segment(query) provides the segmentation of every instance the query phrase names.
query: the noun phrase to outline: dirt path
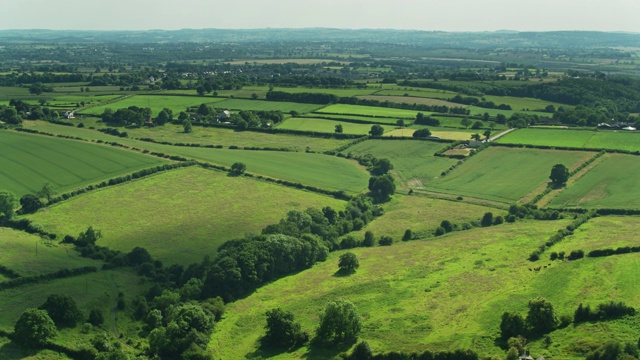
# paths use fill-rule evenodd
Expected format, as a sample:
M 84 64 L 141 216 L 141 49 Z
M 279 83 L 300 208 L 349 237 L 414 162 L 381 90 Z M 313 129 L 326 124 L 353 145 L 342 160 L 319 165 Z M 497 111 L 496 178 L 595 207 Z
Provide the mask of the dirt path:
M 512 128 L 504 131 L 495 135 L 495 136 L 489 138 L 488 142 L 491 142 L 496 140 L 505 135 L 506 135 L 511 132 L 517 130 L 516 128 Z

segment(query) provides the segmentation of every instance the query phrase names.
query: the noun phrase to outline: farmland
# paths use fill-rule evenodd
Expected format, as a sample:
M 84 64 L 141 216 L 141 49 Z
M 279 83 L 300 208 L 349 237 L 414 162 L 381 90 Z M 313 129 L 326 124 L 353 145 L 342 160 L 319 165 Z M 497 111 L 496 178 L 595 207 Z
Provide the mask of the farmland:
M 314 111 L 322 107 L 321 105 L 286 102 L 277 102 L 258 100 L 234 99 L 228 99 L 216 104 L 216 108 L 223 108 L 242 111 L 243 110 L 281 111 L 287 113 L 291 111 L 296 111 L 300 113 L 305 113 Z
M 575 207 L 600 208 L 638 208 L 637 197 L 640 168 L 637 155 L 607 154 L 605 159 L 552 200 L 549 205 L 555 207 Z
M 429 98 L 406 96 L 389 96 L 371 95 L 369 96 L 358 96 L 358 98 L 368 100 L 377 100 L 382 102 L 387 101 L 396 103 L 417 104 L 436 106 L 460 107 L 464 107 L 463 105 L 442 100 Z
M 49 183 L 55 191 L 61 192 L 92 183 L 107 179 L 164 163 L 164 160 L 127 151 L 77 141 L 60 139 L 37 135 L 33 135 L 7 131 L 1 131 L 0 144 L 4 150 L 0 154 L 0 187 L 21 195 L 38 191 L 45 182 Z
M 361 115 L 377 117 L 391 117 L 407 119 L 414 119 L 419 111 L 389 108 L 365 106 L 337 104 L 328 106 L 316 111 L 320 113 L 348 115 Z
M 277 129 L 283 129 L 301 131 L 328 133 L 334 133 L 336 125 L 342 125 L 343 129 L 343 133 L 348 134 L 363 135 L 367 135 L 371 129 L 372 124 L 365 124 L 345 122 L 334 120 L 330 120 L 319 118 L 310 118 L 306 117 L 304 118 L 290 118 L 278 125 Z M 383 125 L 385 131 L 390 128 L 394 128 L 396 125 Z
M 155 117 L 163 108 L 169 108 L 176 114 L 192 106 L 198 106 L 203 103 L 209 104 L 216 106 L 215 104 L 225 99 L 222 98 L 205 97 L 191 96 L 166 96 L 160 95 L 156 96 L 144 95 L 136 95 L 125 97 L 121 100 L 105 105 L 96 106 L 90 108 L 84 109 L 79 113 L 93 115 L 99 115 L 103 113 L 105 109 L 110 108 L 114 111 L 121 108 L 127 108 L 131 106 L 135 106 L 143 108 L 147 107 L 151 108 L 152 113 Z
M 275 223 L 290 210 L 304 210 L 310 207 L 320 208 L 326 206 L 342 208 L 344 202 L 328 197 L 250 179 L 229 177 L 225 173 L 197 168 L 189 168 L 163 173 L 122 186 L 118 186 L 90 193 L 40 212 L 29 218 L 55 233 L 76 235 L 91 225 L 102 230 L 103 238 L 98 241 L 100 245 L 126 252 L 137 246 L 145 247 L 153 256 L 167 263 L 189 264 L 201 260 L 202 256 L 214 254 L 217 247 L 225 241 L 242 237 L 247 233 L 258 232 L 268 224 Z M 262 204 L 251 211 L 246 210 L 254 204 Z
M 600 131 L 571 130 L 555 129 L 520 129 L 498 140 L 499 143 L 562 147 L 584 148 L 595 149 L 608 149 L 634 151 L 640 151 L 640 135 L 634 132 Z
M 604 217 L 598 217 L 591 219 L 585 224 L 578 228 L 573 235 L 567 237 L 561 242 L 551 247 L 548 252 L 564 252 L 568 255 L 571 251 L 582 250 L 586 253 L 593 250 L 610 249 L 627 246 L 636 246 L 640 245 L 640 236 L 634 231 L 635 225 L 629 217 L 619 216 L 608 216 Z
M 472 157 L 446 176 L 438 179 L 426 185 L 426 189 L 448 193 L 454 193 L 510 203 L 519 200 L 537 187 L 548 181 L 549 172 L 552 166 L 557 163 L 564 163 L 571 169 L 588 159 L 592 154 L 584 152 L 551 151 L 524 149 L 511 149 L 489 148 Z

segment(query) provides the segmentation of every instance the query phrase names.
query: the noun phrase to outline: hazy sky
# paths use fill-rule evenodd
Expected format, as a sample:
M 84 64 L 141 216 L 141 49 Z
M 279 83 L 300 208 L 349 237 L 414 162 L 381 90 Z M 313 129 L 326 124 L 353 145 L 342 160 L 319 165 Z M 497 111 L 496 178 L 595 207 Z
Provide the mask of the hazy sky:
M 488 31 L 504 29 L 527 31 L 575 30 L 627 31 L 640 32 L 640 0 L 384 0 L 224 0 L 0 0 L 0 29 L 69 29 L 92 30 L 125 30 L 203 28 L 291 28 L 314 27 L 353 28 L 387 28 L 456 31 Z

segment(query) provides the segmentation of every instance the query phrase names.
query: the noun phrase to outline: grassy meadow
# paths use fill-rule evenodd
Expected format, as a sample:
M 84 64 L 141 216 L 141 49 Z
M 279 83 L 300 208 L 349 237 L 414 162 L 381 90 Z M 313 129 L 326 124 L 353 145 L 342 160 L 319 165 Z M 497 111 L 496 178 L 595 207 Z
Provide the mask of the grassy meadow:
M 564 251 L 566 255 L 575 250 L 582 250 L 586 253 L 593 250 L 610 248 L 615 249 L 619 247 L 640 245 L 640 235 L 635 231 L 638 217 L 622 216 L 604 216 L 593 218 L 575 230 L 573 235 L 565 237 L 562 241 L 550 248 L 546 253 L 547 255 L 553 252 L 560 252 Z
M 530 128 L 526 129 L 519 129 L 497 140 L 498 143 L 548 146 L 602 149 L 606 149 L 636 151 L 640 151 L 640 136 L 637 132 L 615 131 L 595 131 L 579 130 L 557 129 L 541 129 Z
M 426 185 L 426 189 L 430 190 L 469 196 L 510 203 L 517 201 L 541 185 L 547 182 L 550 170 L 554 164 L 561 163 L 565 164 L 569 169 L 573 169 L 594 155 L 586 152 L 506 148 L 497 148 L 493 147 L 482 151 L 467 160 L 463 164 L 446 175 Z
M 437 106 L 460 107 L 464 107 L 464 105 L 459 104 L 439 99 L 435 99 L 423 97 L 407 96 L 397 96 L 379 95 L 376 94 L 372 95 L 368 95 L 358 96 L 358 98 L 368 100 L 377 100 L 382 102 L 387 101 L 395 103 L 418 104 L 422 105 Z
M 639 205 L 637 200 L 640 195 L 640 190 L 637 185 L 640 181 L 640 163 L 637 155 L 607 154 L 604 159 L 572 185 L 557 195 L 548 205 L 552 207 L 611 208 L 637 209 Z
M 61 192 L 107 179 L 165 163 L 165 160 L 132 152 L 101 145 L 87 143 L 79 141 L 62 139 L 9 131 L 0 131 L 0 146 L 3 150 L 0 154 L 0 189 L 4 189 L 12 192 L 19 196 L 38 191 L 47 181 L 55 191 Z
M 235 99 L 227 99 L 215 104 L 215 108 L 223 108 L 240 111 L 244 110 L 265 111 L 282 111 L 283 113 L 287 113 L 291 111 L 296 111 L 299 113 L 305 113 L 312 112 L 322 107 L 322 105 L 287 102 L 279 102 L 259 100 Z
M 276 128 L 281 129 L 327 133 L 334 133 L 336 125 L 342 125 L 343 129 L 343 133 L 347 134 L 362 135 L 367 135 L 371 129 L 372 124 L 355 123 L 338 121 L 339 120 L 330 120 L 319 118 L 310 118 L 306 117 L 304 118 L 290 118 L 281 123 Z M 380 125 L 387 131 L 396 127 L 395 125 Z
M 54 233 L 76 235 L 91 226 L 102 231 L 103 237 L 97 244 L 118 250 L 128 251 L 137 246 L 146 248 L 154 257 L 166 263 L 188 264 L 201 261 L 204 255 L 213 255 L 219 245 L 228 240 L 242 237 L 248 233 L 257 233 L 267 225 L 278 222 L 290 210 L 304 210 L 310 207 L 319 208 L 327 206 L 342 210 L 344 202 L 330 197 L 242 177 L 230 177 L 225 173 L 193 167 L 163 173 L 128 183 L 91 192 L 40 211 L 28 217 Z
M 164 108 L 168 108 L 172 110 L 175 117 L 181 112 L 192 106 L 198 106 L 203 103 L 217 107 L 217 103 L 224 100 L 224 98 L 205 97 L 193 96 L 180 96 L 158 95 L 132 95 L 124 98 L 115 102 L 103 105 L 83 109 L 78 113 L 92 115 L 99 115 L 103 113 L 106 108 L 110 108 L 115 111 L 121 108 L 127 108 L 131 106 L 135 106 L 143 108 L 147 107 L 151 108 L 152 116 L 156 116 Z
M 640 305 L 640 288 L 632 284 L 640 279 L 640 254 L 622 255 L 618 261 L 611 258 L 589 259 L 572 262 L 556 262 L 539 273 L 530 271 L 531 263 L 523 260 L 523 255 L 558 229 L 566 225 L 567 221 L 550 222 L 526 222 L 452 233 L 429 241 L 414 241 L 383 247 L 352 249 L 359 259 L 360 267 L 355 274 L 347 277 L 335 277 L 340 252 L 332 253 L 326 261 L 305 272 L 279 280 L 260 289 L 256 293 L 229 306 L 224 318 L 214 333 L 209 346 L 212 352 L 223 358 L 240 358 L 250 354 L 264 354 L 257 348 L 257 341 L 264 331 L 264 312 L 276 306 L 293 312 L 303 329 L 312 333 L 317 325 L 319 313 L 328 301 L 343 299 L 353 302 L 357 307 L 364 326 L 359 338 L 367 341 L 375 353 L 385 351 L 415 351 L 472 348 L 484 356 L 504 356 L 504 352 L 493 343 L 499 332 L 500 315 L 505 311 L 526 312 L 527 301 L 538 296 L 543 296 L 553 303 L 558 314 L 572 314 L 579 302 L 596 303 L 611 299 L 625 299 L 626 303 L 635 306 Z M 549 348 L 544 348 L 541 340 L 528 343 L 532 353 L 561 358 L 581 358 L 573 349 L 590 345 L 573 338 L 560 343 L 556 337 L 567 337 L 563 329 L 550 334 L 554 340 Z M 303 347 L 292 352 L 275 355 L 276 359 L 302 358 L 321 359 L 336 355 L 341 349 L 332 351 Z M 572 329 L 588 342 L 600 343 L 590 332 L 589 324 Z M 628 339 L 629 335 L 601 328 L 599 332 L 620 339 Z M 616 327 L 629 329 L 639 325 L 636 316 L 629 324 L 623 323 Z
M 407 119 L 414 119 L 419 111 L 401 109 L 367 106 L 340 104 L 333 105 L 330 105 L 315 112 L 330 114 L 351 115 L 361 115 L 377 117 L 389 117 Z

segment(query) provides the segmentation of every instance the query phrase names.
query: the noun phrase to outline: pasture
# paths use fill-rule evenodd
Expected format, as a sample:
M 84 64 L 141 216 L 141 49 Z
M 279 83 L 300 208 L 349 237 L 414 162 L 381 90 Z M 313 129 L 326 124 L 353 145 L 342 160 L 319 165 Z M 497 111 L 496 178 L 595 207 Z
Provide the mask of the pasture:
M 638 209 L 639 205 L 637 200 L 640 195 L 640 189 L 638 185 L 640 181 L 640 159 L 636 155 L 606 154 L 604 159 L 572 185 L 560 193 L 549 203 L 550 207 L 610 208 Z
M 377 117 L 391 117 L 399 119 L 414 119 L 419 111 L 390 108 L 369 106 L 365 106 L 342 104 L 336 104 L 327 106 L 315 112 L 328 114 L 351 115 L 361 115 Z
M 275 87 L 273 91 L 280 91 L 290 93 L 320 93 L 333 94 L 339 97 L 349 97 L 361 95 L 369 95 L 375 92 L 375 89 L 367 88 L 350 88 L 346 89 L 334 88 L 320 88 L 298 87 Z
M 386 96 L 404 96 L 419 97 L 430 98 L 444 100 L 454 97 L 458 93 L 450 91 L 426 88 L 406 88 L 402 89 L 398 88 L 399 89 L 388 89 L 380 90 L 374 93 L 375 95 Z
M 566 255 L 575 250 L 582 250 L 586 253 L 592 250 L 609 248 L 614 249 L 625 246 L 640 246 L 640 234 L 636 231 L 638 218 L 629 216 L 602 216 L 593 218 L 574 231 L 574 234 L 566 237 L 560 242 L 549 249 L 543 256 L 547 256 L 552 252 L 559 252 L 564 251 Z
M 421 125 L 414 125 L 404 128 L 396 128 L 390 131 L 385 131 L 384 136 L 399 137 L 412 137 L 415 130 L 424 128 L 428 128 L 431 132 L 432 136 L 436 136 L 442 139 L 453 140 L 469 140 L 474 133 L 479 132 L 478 130 L 457 129 L 442 127 L 436 127 Z
M 227 240 L 241 238 L 248 233 L 257 233 L 267 225 L 278 222 L 290 210 L 304 210 L 310 207 L 319 208 L 329 206 L 342 210 L 344 202 L 330 197 L 242 177 L 230 177 L 225 173 L 193 167 L 163 173 L 121 185 L 92 192 L 40 211 L 28 217 L 54 233 L 76 235 L 91 226 L 102 231 L 103 238 L 97 241 L 99 245 L 127 252 L 137 246 L 146 248 L 152 256 L 166 263 L 188 264 L 201 261 L 204 255 L 214 255 L 217 247 Z
M 344 134 L 367 135 L 371 129 L 372 124 L 344 122 L 336 120 L 330 120 L 319 118 L 290 118 L 281 123 L 276 127 L 279 129 L 283 129 L 301 131 L 305 131 L 325 133 L 334 133 L 336 125 L 342 125 Z M 387 131 L 396 127 L 395 125 L 381 125 Z
M 269 284 L 250 296 L 229 305 L 225 317 L 218 325 L 211 339 L 210 349 L 222 358 L 241 358 L 257 350 L 257 341 L 264 332 L 264 312 L 277 306 L 293 312 L 303 329 L 312 333 L 317 325 L 319 313 L 328 301 L 343 299 L 353 302 L 357 307 L 364 326 L 358 339 L 367 341 L 375 353 L 386 351 L 422 351 L 429 349 L 436 351 L 471 348 L 485 356 L 504 356 L 504 352 L 495 345 L 494 340 L 499 333 L 500 315 L 507 310 L 525 313 L 528 300 L 541 295 L 552 302 L 559 314 L 572 314 L 579 302 L 597 303 L 611 299 L 624 299 L 628 305 L 640 306 L 640 289 L 632 282 L 640 280 L 640 254 L 625 255 L 617 261 L 611 258 L 589 259 L 573 262 L 557 262 L 540 272 L 529 271 L 530 263 L 522 261 L 522 256 L 560 228 L 566 227 L 567 221 L 551 222 L 525 222 L 453 233 L 428 241 L 412 241 L 387 247 L 351 249 L 359 259 L 360 267 L 355 274 L 345 277 L 334 277 L 340 252 L 331 253 L 327 260 L 306 271 Z M 577 342 L 579 338 L 561 343 L 555 341 L 546 349 L 542 340 L 530 341 L 529 346 L 534 354 L 566 358 L 579 355 L 574 349 L 587 344 Z M 274 358 L 329 358 L 338 352 L 303 347 L 290 353 L 280 353 Z M 620 339 L 630 338 L 626 333 L 604 328 L 599 332 Z M 599 343 L 586 332 L 588 325 L 573 328 L 591 342 Z M 635 318 L 629 322 L 614 322 L 629 330 L 639 324 Z M 626 280 L 613 282 L 608 279 Z
M 101 115 L 105 109 L 110 108 L 115 111 L 121 108 L 127 108 L 131 106 L 136 106 L 142 108 L 151 107 L 152 116 L 156 117 L 163 108 L 168 108 L 172 110 L 175 118 L 182 111 L 186 111 L 188 107 L 197 106 L 203 103 L 217 107 L 216 103 L 225 100 L 222 98 L 191 96 L 148 95 L 132 95 L 115 102 L 103 105 L 83 109 L 78 113 L 92 115 Z
M 324 119 L 338 121 L 343 120 L 348 120 L 349 122 L 371 124 L 381 124 L 396 125 L 398 119 L 392 118 L 369 117 L 365 116 L 350 115 L 346 115 L 326 114 L 315 112 L 306 116 L 313 117 L 319 119 Z M 409 120 L 405 121 L 409 123 Z
M 517 201 L 548 181 L 550 170 L 554 164 L 563 163 L 571 170 L 590 158 L 593 154 L 584 152 L 523 149 L 510 149 L 490 147 L 473 156 L 447 175 L 427 184 L 425 188 L 432 191 L 463 195 L 510 203 Z
M 0 146 L 3 150 L 0 154 L 0 189 L 11 191 L 19 197 L 28 193 L 37 192 L 47 181 L 56 192 L 62 192 L 86 185 L 165 163 L 167 162 L 161 159 L 111 147 L 72 140 L 60 139 L 45 136 L 7 131 L 1 131 Z
M 241 111 L 245 110 L 264 111 L 282 111 L 283 113 L 287 113 L 291 111 L 296 111 L 299 113 L 305 113 L 312 112 L 322 107 L 322 105 L 287 102 L 279 102 L 260 100 L 236 99 L 226 99 L 214 105 L 216 108 L 220 108 Z
M 640 151 L 640 132 L 614 131 L 596 131 L 561 129 L 535 128 L 528 128 L 526 129 L 519 129 L 497 140 L 498 143 L 561 147 L 622 150 L 631 151 Z
M 359 143 L 345 150 L 344 153 L 358 155 L 370 154 L 378 158 L 386 158 L 390 160 L 394 167 L 393 172 L 398 175 L 405 185 L 414 188 L 420 188 L 429 183 L 440 176 L 440 173 L 456 163 L 457 160 L 441 157 L 436 157 L 432 154 L 446 147 L 449 144 L 429 141 L 407 140 L 368 140 Z
M 493 117 L 497 116 L 499 114 L 503 114 L 508 118 L 516 113 L 524 113 L 530 115 L 537 115 L 543 118 L 551 118 L 553 114 L 539 111 L 533 111 L 511 110 L 491 109 L 474 106 L 467 107 L 470 111 L 470 115 L 483 115 L 486 113 Z
M 421 97 L 405 96 L 386 96 L 374 94 L 375 95 L 363 96 L 358 96 L 358 98 L 368 100 L 377 100 L 382 102 L 385 101 L 396 103 L 417 104 L 433 106 L 463 107 L 466 106 L 444 100 Z

